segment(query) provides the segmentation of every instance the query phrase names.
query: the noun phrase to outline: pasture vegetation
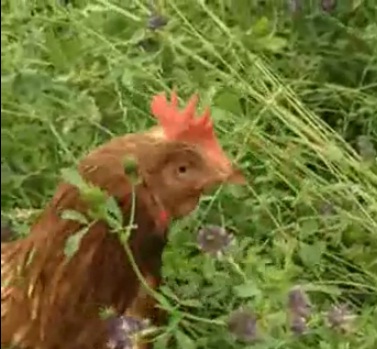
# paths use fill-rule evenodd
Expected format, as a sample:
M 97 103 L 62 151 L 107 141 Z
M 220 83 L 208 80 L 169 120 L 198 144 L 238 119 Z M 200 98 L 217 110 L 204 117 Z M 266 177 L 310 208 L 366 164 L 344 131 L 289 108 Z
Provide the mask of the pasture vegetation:
M 372 349 L 377 347 L 377 166 L 376 158 L 377 122 L 377 11 L 373 0 L 342 0 L 332 11 L 323 11 L 319 1 L 296 1 L 300 9 L 283 1 L 231 0 L 188 0 L 161 1 L 152 14 L 147 1 L 89 0 L 6 0 L 2 2 L 1 191 L 2 220 L 9 219 L 20 235 L 26 234 L 32 217 L 50 198 L 64 168 L 73 166 L 88 150 L 116 135 L 143 130 L 154 124 L 149 112 L 149 102 L 152 94 L 177 86 L 180 95 L 185 101 L 195 90 L 200 93 L 202 104 L 211 104 L 217 129 L 223 144 L 245 170 L 251 183 L 246 187 L 224 187 L 204 199 L 196 213 L 172 226 L 169 246 L 164 255 L 165 284 L 161 291 L 170 306 L 170 324 L 156 342 L 156 348 L 165 348 L 168 336 L 176 337 L 176 347 L 185 349 L 282 348 L 349 348 Z M 197 238 L 198 229 L 208 224 L 225 227 L 234 237 L 221 258 L 207 253 Z M 345 303 L 354 318 L 344 316 L 342 307 L 331 314 L 329 319 L 326 314 L 331 307 Z M 311 311 L 305 306 L 303 290 L 311 300 Z M 337 314 L 342 326 L 333 321 Z M 291 289 L 299 284 L 302 290 Z M 329 329 L 329 320 L 335 328 Z

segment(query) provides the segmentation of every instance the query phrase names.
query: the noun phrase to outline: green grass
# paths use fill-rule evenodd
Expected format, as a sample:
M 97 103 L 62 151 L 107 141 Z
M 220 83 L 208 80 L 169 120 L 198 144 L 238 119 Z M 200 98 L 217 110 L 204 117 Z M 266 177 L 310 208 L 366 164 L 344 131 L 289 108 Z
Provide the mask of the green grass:
M 285 1 L 265 1 L 266 5 L 258 5 L 256 0 L 178 0 L 161 2 L 160 10 L 169 20 L 168 25 L 155 33 L 145 27 L 150 13 L 146 1 L 77 0 L 64 7 L 54 0 L 2 1 L 2 98 L 1 137 L 2 179 L 1 184 L 2 216 L 12 219 L 22 234 L 28 228 L 16 209 L 40 209 L 50 198 L 59 179 L 61 169 L 72 165 L 92 148 L 116 135 L 143 130 L 153 124 L 148 102 L 153 94 L 177 86 L 183 100 L 197 90 L 203 103 L 211 105 L 215 122 L 223 145 L 245 170 L 251 183 L 245 188 L 225 187 L 203 201 L 196 212 L 173 227 L 168 248 L 164 256 L 165 294 L 178 309 L 171 314 L 169 330 L 178 340 L 177 348 L 323 348 L 376 348 L 377 290 L 377 164 L 372 145 L 359 137 L 368 136 L 377 145 L 377 15 L 373 0 L 343 1 L 332 14 L 323 13 L 315 0 L 296 16 L 288 12 Z M 313 332 L 303 337 L 292 337 L 285 319 L 287 290 L 300 283 L 308 292 L 316 309 L 310 323 Z M 237 241 L 223 260 L 216 260 L 198 252 L 195 233 L 202 224 L 225 225 L 234 232 Z M 222 324 L 227 315 L 242 305 L 248 305 L 258 316 L 262 343 L 246 345 L 233 340 Z M 342 335 L 326 329 L 323 312 L 336 302 L 347 302 L 358 316 L 354 324 L 354 333 Z M 162 337 L 155 348 L 165 348 Z

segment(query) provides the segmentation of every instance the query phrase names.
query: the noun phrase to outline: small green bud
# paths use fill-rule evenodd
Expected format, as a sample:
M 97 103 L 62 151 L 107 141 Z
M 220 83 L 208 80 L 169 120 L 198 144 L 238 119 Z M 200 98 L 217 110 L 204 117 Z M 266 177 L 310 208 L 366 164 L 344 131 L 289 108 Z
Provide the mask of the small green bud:
M 140 183 L 140 180 L 138 172 L 138 166 L 136 158 L 132 156 L 129 156 L 124 159 L 123 165 L 125 173 L 129 178 L 130 179 L 132 184 L 136 185 L 136 184 Z

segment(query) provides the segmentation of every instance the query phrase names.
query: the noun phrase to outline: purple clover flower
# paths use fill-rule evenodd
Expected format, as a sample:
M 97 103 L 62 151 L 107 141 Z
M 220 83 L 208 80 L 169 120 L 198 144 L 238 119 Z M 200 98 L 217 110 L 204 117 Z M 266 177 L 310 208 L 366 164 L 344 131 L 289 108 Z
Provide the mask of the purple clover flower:
M 330 309 L 327 313 L 327 319 L 328 323 L 331 328 L 340 330 L 346 332 L 348 332 L 351 328 L 351 324 L 355 316 L 352 314 L 350 310 L 346 304 L 341 304 L 339 305 L 335 305 L 330 308 Z
M 292 332 L 297 335 L 301 335 L 306 332 L 307 328 L 307 322 L 311 314 L 311 308 L 309 298 L 305 292 L 299 286 L 295 286 L 289 291 L 288 296 L 288 303 L 289 319 L 290 323 L 289 325 Z
M 105 320 L 107 323 L 109 339 L 106 346 L 110 349 L 132 349 L 133 345 L 132 336 L 143 330 L 147 328 L 149 324 L 149 320 L 141 320 L 128 316 L 114 316 Z
M 238 340 L 249 343 L 256 341 L 257 337 L 257 318 L 255 314 L 249 310 L 245 309 L 240 309 L 231 313 L 227 322 L 228 329 L 233 336 Z
M 288 307 L 291 313 L 293 313 L 305 319 L 308 319 L 311 313 L 311 308 L 309 299 L 307 295 L 302 289 L 301 287 L 297 286 L 295 286 L 289 291 L 288 296 Z
M 231 244 L 233 240 L 233 236 L 229 233 L 223 228 L 218 226 L 212 225 L 208 225 L 199 230 L 197 237 L 197 242 L 200 249 L 204 252 L 209 254 L 213 256 L 220 257 L 224 252 L 227 247 Z
M 148 18 L 148 20 L 147 27 L 152 30 L 156 30 L 165 27 L 168 22 L 167 18 L 162 16 L 158 14 L 155 14 Z
M 336 4 L 336 0 L 321 0 L 321 7 L 323 11 L 329 12 L 333 11 L 336 7 L 337 3 Z

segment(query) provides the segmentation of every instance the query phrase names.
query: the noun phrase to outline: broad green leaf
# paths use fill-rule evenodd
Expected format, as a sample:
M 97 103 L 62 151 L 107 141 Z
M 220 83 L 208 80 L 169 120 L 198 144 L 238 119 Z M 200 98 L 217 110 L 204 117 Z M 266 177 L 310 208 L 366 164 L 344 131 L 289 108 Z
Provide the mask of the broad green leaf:
M 276 36 L 272 36 L 270 37 L 266 37 L 260 40 L 260 43 L 263 48 L 269 51 L 275 52 L 276 53 L 280 52 L 285 48 L 287 44 L 287 40 L 285 38 Z
M 109 225 L 114 229 L 118 230 L 122 229 L 123 225 L 123 214 L 117 202 L 114 197 L 109 197 L 106 202 L 106 219 Z
M 68 168 L 66 168 L 61 170 L 61 175 L 62 173 L 63 180 L 72 185 L 80 189 L 80 190 L 86 188 L 87 186 L 86 182 L 83 179 L 79 173 L 76 169 Z
M 77 211 L 68 209 L 66 210 L 64 210 L 61 215 L 61 218 L 65 220 L 71 220 L 76 221 L 82 224 L 87 224 L 89 223 L 86 217 L 81 213 Z
M 179 348 L 190 349 L 195 349 L 196 347 L 196 345 L 194 341 L 188 336 L 184 333 L 180 331 L 176 331 L 175 335 L 177 342 Z
M 236 286 L 232 287 L 236 295 L 240 298 L 246 298 L 255 297 L 261 294 L 260 290 L 257 286 L 254 281 L 247 281 L 246 283 Z
M 89 227 L 87 226 L 67 238 L 64 248 L 64 255 L 70 259 L 78 250 L 82 239 L 88 231 Z
M 222 90 L 218 92 L 214 98 L 214 106 L 220 109 L 230 112 L 235 115 L 241 115 L 242 111 L 239 100 L 240 100 L 240 96 L 236 93 L 234 92 L 230 89 L 222 89 Z
M 319 225 L 318 220 L 315 218 L 309 218 L 311 219 L 306 219 L 300 223 L 300 237 L 301 239 L 305 239 L 318 232 L 320 228 Z
M 262 36 L 267 35 L 270 29 L 270 23 L 269 19 L 265 16 L 258 18 L 252 26 L 249 31 L 252 35 Z
M 325 251 L 326 245 L 323 241 L 318 241 L 313 244 L 300 243 L 300 247 L 299 254 L 302 261 L 305 265 L 309 267 L 313 267 L 319 264 L 320 263 L 323 252 Z

